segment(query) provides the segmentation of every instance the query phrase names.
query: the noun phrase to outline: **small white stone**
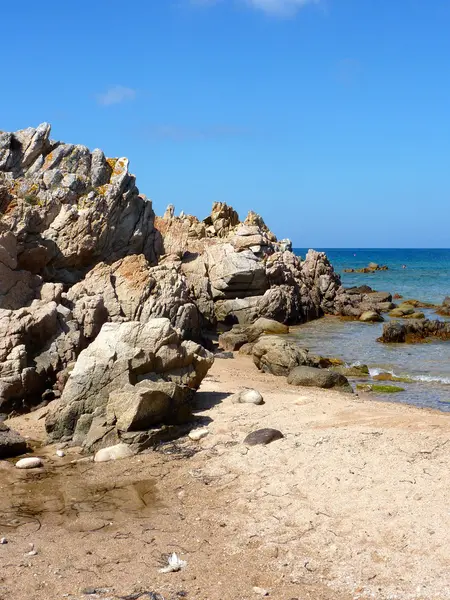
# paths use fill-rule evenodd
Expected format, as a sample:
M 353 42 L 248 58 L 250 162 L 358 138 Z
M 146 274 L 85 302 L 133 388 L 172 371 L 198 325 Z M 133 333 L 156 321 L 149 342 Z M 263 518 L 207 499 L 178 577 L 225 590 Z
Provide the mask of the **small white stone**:
M 39 553 L 36 550 L 32 550 L 28 552 L 27 555 L 30 556 L 35 556 Z
M 188 434 L 189 438 L 194 441 L 198 441 L 205 437 L 209 434 L 209 430 L 206 428 L 200 428 L 192 431 Z
M 65 452 L 62 450 L 57 450 L 56 453 L 57 456 L 62 458 L 63 457 L 65 456 Z
M 105 462 L 109 461 L 122 459 L 130 457 L 134 455 L 134 454 L 129 445 L 122 443 L 113 446 L 101 449 L 95 454 L 94 458 L 94 462 Z
M 0 538 L 0 544 L 2 544 L 3 545 L 8 543 L 8 541 L 5 537 L 1 537 L 3 538 Z
M 268 596 L 269 594 L 269 593 L 266 589 L 254 586 L 253 589 L 254 593 L 255 593 L 262 596 Z
M 36 468 L 43 467 L 43 462 L 40 458 L 36 457 L 28 457 L 30 458 L 25 458 L 21 459 L 15 464 L 16 468 L 23 469 L 31 469 Z
M 245 389 L 232 395 L 231 399 L 232 403 L 248 403 L 258 405 L 265 403 L 262 396 L 257 390 L 251 389 Z

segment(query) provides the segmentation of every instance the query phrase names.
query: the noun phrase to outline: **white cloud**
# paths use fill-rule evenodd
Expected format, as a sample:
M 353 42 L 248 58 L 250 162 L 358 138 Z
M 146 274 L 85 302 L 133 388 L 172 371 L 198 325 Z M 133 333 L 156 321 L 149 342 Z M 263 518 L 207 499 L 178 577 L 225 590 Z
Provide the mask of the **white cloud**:
M 191 3 L 198 5 L 209 6 L 217 4 L 226 1 L 233 1 L 250 6 L 252 8 L 261 10 L 268 14 L 286 16 L 292 16 L 299 10 L 307 5 L 320 4 L 323 0 L 191 0 Z
M 96 96 L 98 104 L 105 106 L 111 106 L 109 105 L 119 104 L 124 102 L 133 100 L 136 96 L 136 90 L 120 85 L 110 86 L 104 93 L 97 94 Z
M 300 9 L 310 4 L 319 4 L 320 0 L 245 0 L 247 4 L 257 9 L 260 9 L 269 14 L 288 15 L 294 14 Z

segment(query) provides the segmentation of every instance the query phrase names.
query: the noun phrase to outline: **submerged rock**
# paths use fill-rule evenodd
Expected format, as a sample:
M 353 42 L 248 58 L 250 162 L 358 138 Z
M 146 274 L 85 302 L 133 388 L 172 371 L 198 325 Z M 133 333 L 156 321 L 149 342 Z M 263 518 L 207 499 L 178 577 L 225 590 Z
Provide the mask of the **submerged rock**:
M 424 341 L 428 338 L 437 338 L 443 340 L 450 340 L 450 322 L 436 320 L 420 319 L 415 320 L 410 320 L 403 322 L 392 322 L 386 323 L 383 327 L 383 334 L 377 341 L 385 343 L 394 343 L 417 342 Z

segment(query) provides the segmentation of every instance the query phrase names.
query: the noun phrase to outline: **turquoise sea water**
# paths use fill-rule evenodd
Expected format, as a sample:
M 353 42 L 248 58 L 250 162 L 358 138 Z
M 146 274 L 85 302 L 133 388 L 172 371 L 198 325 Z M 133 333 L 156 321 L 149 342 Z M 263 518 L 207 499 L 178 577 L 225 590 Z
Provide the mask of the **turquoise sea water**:
M 450 342 L 435 341 L 424 344 L 380 344 L 376 340 L 381 334 L 383 323 L 369 324 L 353 321 L 345 321 L 335 318 L 326 318 L 297 327 L 293 334 L 302 346 L 320 355 L 340 358 L 349 364 L 363 363 L 368 365 L 372 376 L 384 371 L 413 379 L 412 383 L 400 383 L 406 392 L 379 398 L 450 411 Z M 357 286 L 365 284 L 376 290 L 402 294 L 405 299 L 412 298 L 439 304 L 450 294 L 450 250 L 348 249 L 318 249 L 326 252 L 345 287 Z M 372 274 L 343 273 L 343 268 L 359 268 L 367 266 L 370 261 L 387 265 L 390 270 L 376 272 Z M 431 310 L 425 310 L 427 318 L 440 318 Z M 303 257 L 306 249 L 295 249 L 295 253 Z

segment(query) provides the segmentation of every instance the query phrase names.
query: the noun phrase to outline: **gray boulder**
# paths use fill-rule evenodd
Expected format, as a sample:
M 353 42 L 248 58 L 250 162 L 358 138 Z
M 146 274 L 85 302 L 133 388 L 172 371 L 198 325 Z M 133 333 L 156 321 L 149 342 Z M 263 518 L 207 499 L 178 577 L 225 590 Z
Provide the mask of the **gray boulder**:
M 241 252 L 236 252 L 231 244 L 225 243 L 213 246 L 207 250 L 208 273 L 213 299 L 228 298 L 241 298 L 260 295 L 264 293 L 268 286 L 264 265 L 251 250 L 245 250 Z
M 253 360 L 258 369 L 264 372 L 279 376 L 287 376 L 296 366 L 305 365 L 316 364 L 317 359 L 309 354 L 307 350 L 300 348 L 296 342 L 279 336 L 271 335 L 264 335 L 255 343 L 252 349 Z
M 158 415 L 162 419 L 169 415 L 172 404 L 183 403 L 192 390 L 196 390 L 213 363 L 213 355 L 193 341 L 183 341 L 168 319 L 151 319 L 146 323 L 134 322 L 116 323 L 106 323 L 95 340 L 81 353 L 67 382 L 60 401 L 46 417 L 46 428 L 51 441 L 72 438 L 77 429 L 78 440 L 88 436 L 86 429 L 95 419 L 107 414 L 107 406 L 111 399 L 109 414 L 111 420 L 128 419 L 128 430 L 145 421 L 142 413 Z M 136 388 L 139 382 L 167 382 L 176 385 L 153 388 L 146 383 Z M 161 400 L 155 401 L 154 389 L 170 397 L 169 406 Z M 125 418 L 119 407 L 121 397 L 129 415 Z M 187 396 L 180 399 L 179 385 Z M 148 408 L 159 404 L 158 410 Z M 110 433 L 107 426 L 103 434 Z M 104 427 L 101 423 L 96 422 L 96 426 Z M 116 395 L 123 390 L 123 396 Z M 83 425 L 80 433 L 79 423 Z
M 299 366 L 290 371 L 287 380 L 288 384 L 296 386 L 315 387 L 323 388 L 327 389 L 334 388 L 338 389 L 343 392 L 353 393 L 353 390 L 346 377 L 339 373 L 323 369 L 305 366 Z
M 27 452 L 27 444 L 24 438 L 19 434 L 11 429 L 4 423 L 0 422 L 0 459 L 3 459 L 19 455 Z

